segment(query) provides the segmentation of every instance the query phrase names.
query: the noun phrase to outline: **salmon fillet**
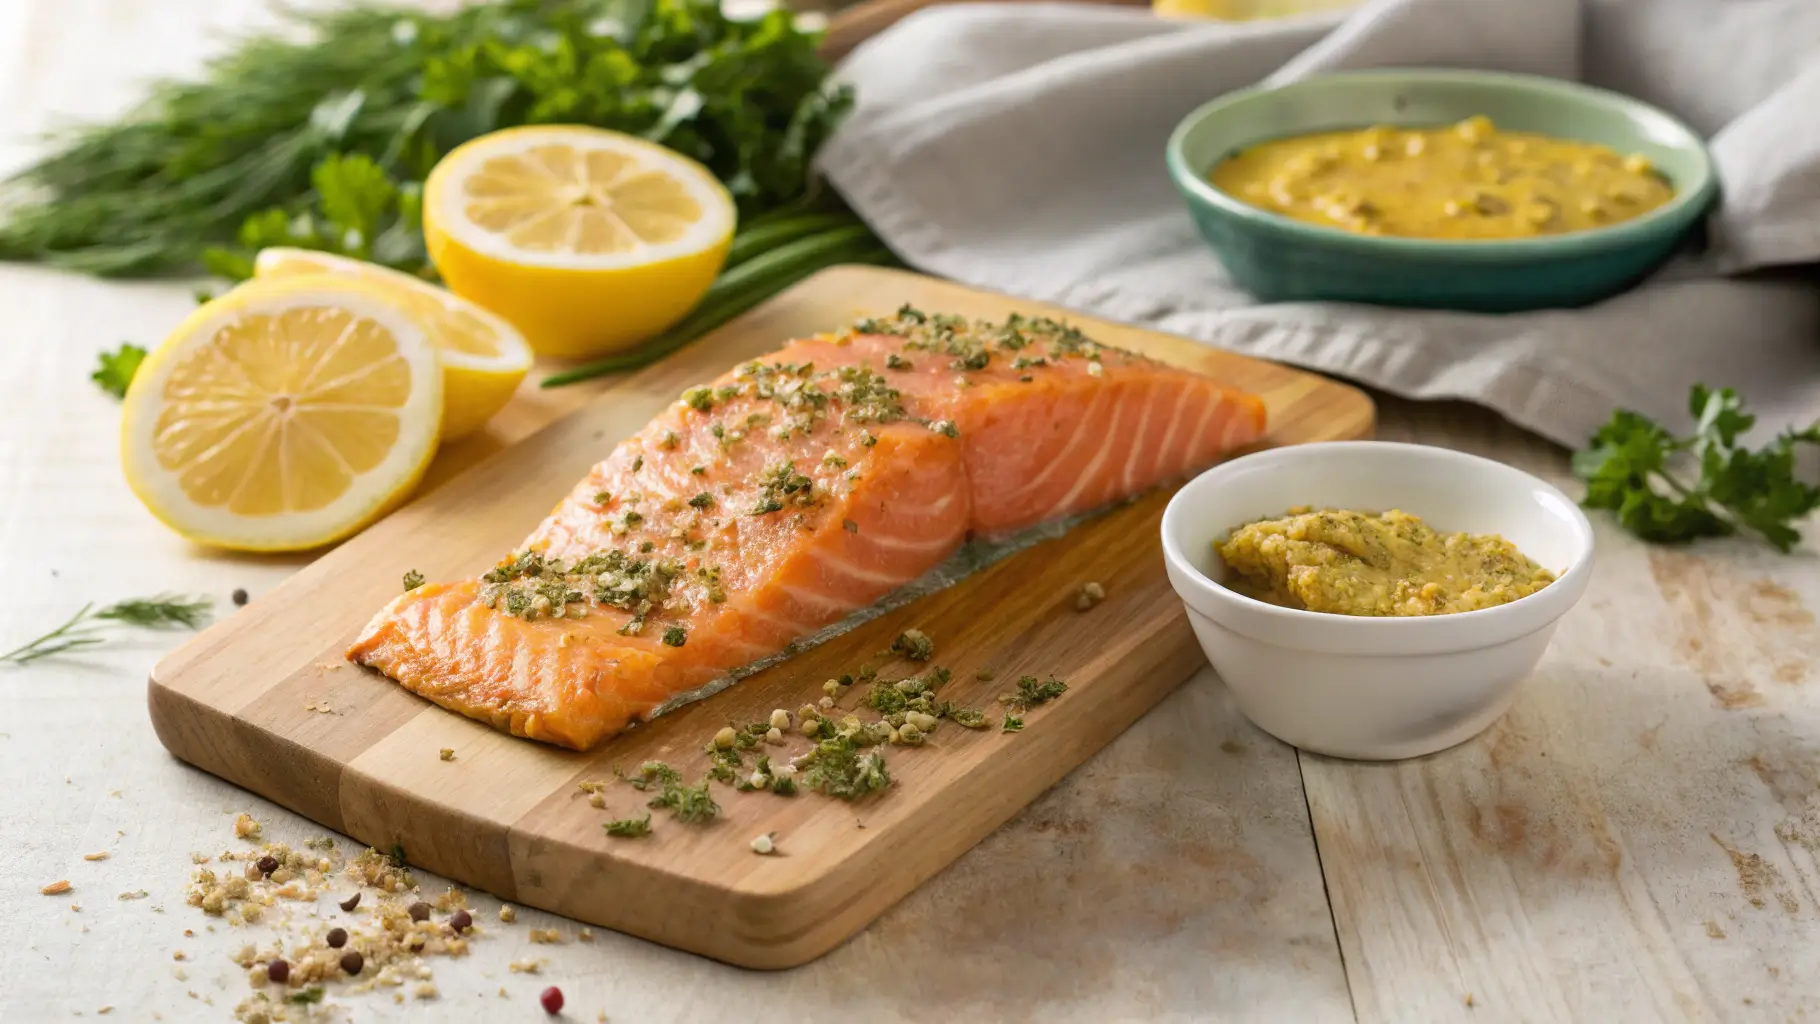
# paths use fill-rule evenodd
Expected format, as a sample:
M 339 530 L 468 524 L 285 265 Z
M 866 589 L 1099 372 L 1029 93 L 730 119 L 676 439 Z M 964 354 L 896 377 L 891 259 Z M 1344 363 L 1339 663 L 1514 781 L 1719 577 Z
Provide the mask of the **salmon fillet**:
M 905 308 L 892 317 L 862 321 L 847 332 L 796 341 L 686 394 L 594 468 L 515 552 L 479 580 L 421 586 L 396 598 L 371 621 L 347 655 L 437 703 L 523 737 L 586 750 L 641 720 L 669 700 L 779 651 L 926 574 L 972 536 L 1002 535 L 1102 506 L 1209 464 L 1264 432 L 1263 402 L 1208 378 L 1105 346 L 1052 319 L 1014 317 L 1002 324 L 977 323 Z

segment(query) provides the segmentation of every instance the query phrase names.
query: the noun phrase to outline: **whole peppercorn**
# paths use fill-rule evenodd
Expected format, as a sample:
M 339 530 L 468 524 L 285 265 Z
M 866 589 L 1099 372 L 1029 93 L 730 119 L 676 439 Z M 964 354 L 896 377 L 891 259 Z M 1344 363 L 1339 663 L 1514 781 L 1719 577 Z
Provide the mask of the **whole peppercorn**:
M 562 1010 L 564 1003 L 564 996 L 558 987 L 552 986 L 545 989 L 540 996 L 540 1003 L 547 1014 L 556 1015 Z
M 472 924 L 472 917 L 469 911 L 463 909 L 455 912 L 450 918 L 448 923 L 456 934 L 464 934 Z
M 243 606 L 248 603 L 249 597 L 247 591 L 243 588 L 237 588 L 232 591 L 231 597 L 232 603 L 236 606 Z
M 358 951 L 350 950 L 341 957 L 340 964 L 343 971 L 352 977 L 360 974 L 364 965 L 364 959 Z
M 345 929 L 337 927 L 329 931 L 326 936 L 326 942 L 329 947 L 338 949 L 344 947 L 348 939 L 348 934 Z
M 256 866 L 262 875 L 269 876 L 279 867 L 279 861 L 273 856 L 269 854 L 260 857 L 256 862 Z
M 419 901 L 412 904 L 408 909 L 408 914 L 413 921 L 420 922 L 428 920 L 432 909 L 428 903 Z
M 267 977 L 272 983 L 283 984 L 288 981 L 290 970 L 289 964 L 284 959 L 274 959 L 267 964 Z

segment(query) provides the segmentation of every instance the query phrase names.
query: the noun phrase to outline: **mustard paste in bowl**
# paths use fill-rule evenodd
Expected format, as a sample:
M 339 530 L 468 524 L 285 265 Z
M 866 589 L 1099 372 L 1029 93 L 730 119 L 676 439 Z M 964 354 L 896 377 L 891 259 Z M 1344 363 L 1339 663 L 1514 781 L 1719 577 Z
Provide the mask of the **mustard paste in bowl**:
M 1325 132 L 1257 143 L 1217 164 L 1208 176 L 1212 185 L 1252 206 L 1302 221 L 1364 234 L 1438 240 L 1499 240 L 1584 231 L 1621 223 L 1662 207 L 1675 197 L 1674 189 L 1642 155 L 1622 155 L 1605 146 L 1538 134 L 1499 131 L 1487 117 L 1475 116 L 1451 125 L 1425 128 L 1374 127 L 1355 131 Z

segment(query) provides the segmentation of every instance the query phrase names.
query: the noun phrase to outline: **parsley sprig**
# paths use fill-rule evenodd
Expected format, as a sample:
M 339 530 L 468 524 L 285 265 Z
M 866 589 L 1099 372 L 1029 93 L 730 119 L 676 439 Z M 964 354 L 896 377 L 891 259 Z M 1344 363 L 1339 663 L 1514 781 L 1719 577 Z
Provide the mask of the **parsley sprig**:
M 1691 389 L 1689 410 L 1698 422 L 1692 435 L 1678 438 L 1648 416 L 1621 409 L 1591 437 L 1588 448 L 1573 455 L 1573 473 L 1587 483 L 1586 507 L 1613 511 L 1624 529 L 1651 543 L 1678 543 L 1747 531 L 1758 535 L 1784 553 L 1792 549 L 1802 537 L 1793 524 L 1820 506 L 1820 486 L 1804 482 L 1796 474 L 1796 454 L 1802 445 L 1820 446 L 1820 422 L 1801 430 L 1786 430 L 1756 450 L 1738 442 L 1756 423 L 1733 388 L 1714 389 L 1702 384 Z
M 147 354 L 147 350 L 130 342 L 122 344 L 118 351 L 110 353 L 105 350 L 99 353 L 97 369 L 91 373 L 91 379 L 106 392 L 116 398 L 124 398 L 127 389 Z
M 0 663 L 26 664 L 47 657 L 104 643 L 108 628 L 122 626 L 145 628 L 161 628 L 175 626 L 193 629 L 207 622 L 211 606 L 209 599 L 170 594 L 161 594 L 151 598 L 126 599 L 96 610 L 93 603 L 86 604 L 73 616 L 52 630 L 11 650 L 0 654 Z

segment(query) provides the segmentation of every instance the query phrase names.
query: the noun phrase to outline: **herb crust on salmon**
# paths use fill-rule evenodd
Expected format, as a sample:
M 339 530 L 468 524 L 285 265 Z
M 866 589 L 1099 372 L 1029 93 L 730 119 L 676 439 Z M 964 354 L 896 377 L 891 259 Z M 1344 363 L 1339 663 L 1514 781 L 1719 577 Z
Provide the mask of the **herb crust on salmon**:
M 519 549 L 477 580 L 422 585 L 396 598 L 372 620 L 347 654 L 424 697 L 514 734 L 578 749 L 594 747 L 678 697 L 779 652 L 926 574 L 973 536 L 996 537 L 1099 508 L 1205 466 L 1263 434 L 1263 401 L 1210 379 L 1103 345 L 1055 319 L 1014 316 L 999 324 L 904 309 L 889 318 L 864 319 L 845 332 L 800 340 L 695 387 L 592 469 Z

